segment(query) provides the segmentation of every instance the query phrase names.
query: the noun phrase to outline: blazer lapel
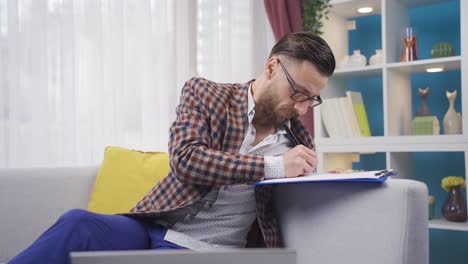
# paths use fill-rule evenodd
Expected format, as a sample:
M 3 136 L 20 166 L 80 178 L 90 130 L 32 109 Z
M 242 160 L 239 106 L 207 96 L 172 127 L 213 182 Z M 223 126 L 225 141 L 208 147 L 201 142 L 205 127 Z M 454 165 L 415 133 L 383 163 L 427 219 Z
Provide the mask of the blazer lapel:
M 229 102 L 229 110 L 227 113 L 228 119 L 224 145 L 225 151 L 232 153 L 238 153 L 241 147 L 246 132 L 249 124 L 248 121 L 247 110 L 248 112 L 248 92 L 249 86 L 252 81 L 239 85 L 242 86 L 234 92 L 232 97 Z

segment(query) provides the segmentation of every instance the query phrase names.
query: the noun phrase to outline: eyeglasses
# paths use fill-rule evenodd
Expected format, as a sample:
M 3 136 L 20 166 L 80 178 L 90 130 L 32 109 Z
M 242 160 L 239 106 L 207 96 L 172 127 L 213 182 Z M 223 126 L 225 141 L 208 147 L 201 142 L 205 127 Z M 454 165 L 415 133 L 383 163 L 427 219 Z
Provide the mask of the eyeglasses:
M 292 79 L 283 63 L 278 59 L 278 61 L 280 65 L 286 76 L 288 82 L 289 82 L 290 86 L 294 93 L 290 96 L 291 99 L 296 102 L 303 102 L 308 101 L 309 108 L 310 107 L 315 107 L 321 104 L 322 100 L 320 96 L 309 96 L 303 93 L 298 91 Z

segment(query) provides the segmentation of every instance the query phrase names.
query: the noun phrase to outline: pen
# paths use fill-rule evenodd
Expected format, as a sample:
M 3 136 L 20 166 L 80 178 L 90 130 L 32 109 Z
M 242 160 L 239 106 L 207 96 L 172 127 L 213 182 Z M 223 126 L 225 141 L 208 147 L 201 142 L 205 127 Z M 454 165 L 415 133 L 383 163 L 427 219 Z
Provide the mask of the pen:
M 298 145 L 303 145 L 298 139 L 289 127 L 285 124 L 283 124 L 282 127 L 286 132 L 289 138 L 293 141 L 294 147 Z M 312 149 L 315 150 L 315 146 L 313 145 L 312 144 Z
M 283 124 L 282 128 L 285 130 L 289 138 L 293 141 L 294 147 L 298 145 L 301 145 L 301 143 L 295 135 L 291 130 L 286 124 Z M 313 144 L 312 146 L 312 150 L 315 150 L 315 146 Z M 316 173 L 316 168 L 314 168 L 313 173 Z
M 283 124 L 283 128 L 286 132 L 288 136 L 293 142 L 294 146 L 301 145 L 301 143 L 290 129 L 286 124 Z

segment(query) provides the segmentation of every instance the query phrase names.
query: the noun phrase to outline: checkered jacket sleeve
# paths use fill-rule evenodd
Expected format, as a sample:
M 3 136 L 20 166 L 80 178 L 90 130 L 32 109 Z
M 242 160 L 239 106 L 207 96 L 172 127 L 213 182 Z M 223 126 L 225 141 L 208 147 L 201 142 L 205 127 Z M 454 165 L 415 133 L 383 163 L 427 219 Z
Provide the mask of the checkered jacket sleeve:
M 216 127 L 226 126 L 224 134 L 230 134 L 229 138 L 234 138 L 236 143 L 241 143 L 244 136 L 244 124 L 227 120 L 220 121 L 226 111 L 232 96 L 227 87 L 219 87 L 208 81 L 200 78 L 191 78 L 183 87 L 179 104 L 176 110 L 177 117 L 170 130 L 170 139 L 169 148 L 171 173 L 177 177 L 183 183 L 203 186 L 216 187 L 227 185 L 257 182 L 264 178 L 264 160 L 262 155 L 237 155 L 240 145 L 228 152 L 224 148 L 223 137 L 215 131 Z

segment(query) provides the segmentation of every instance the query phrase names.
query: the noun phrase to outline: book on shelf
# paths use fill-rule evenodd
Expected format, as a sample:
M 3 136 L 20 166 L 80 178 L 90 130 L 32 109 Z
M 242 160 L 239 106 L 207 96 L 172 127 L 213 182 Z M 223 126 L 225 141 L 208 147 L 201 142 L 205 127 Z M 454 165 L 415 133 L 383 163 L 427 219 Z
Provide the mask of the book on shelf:
M 371 136 L 372 134 L 370 128 L 367 114 L 361 92 L 351 91 L 347 91 L 346 93 L 347 97 L 349 96 L 351 101 L 358 121 L 362 136 Z
M 323 102 L 321 106 L 321 114 L 324 127 L 330 137 L 342 137 L 347 138 L 365 136 L 370 136 L 370 130 L 366 112 L 362 99 L 362 97 L 359 92 L 347 92 L 345 97 L 339 97 L 323 99 Z M 352 97 L 358 97 L 355 99 Z
M 346 119 L 346 111 L 342 101 L 338 98 L 328 98 L 323 100 L 321 107 L 321 111 L 323 123 L 325 128 L 327 132 L 330 137 L 350 137 L 351 131 L 349 127 L 349 123 Z
M 338 131 L 338 132 L 337 136 L 342 137 L 347 137 L 346 129 L 346 125 L 345 124 L 344 119 L 340 105 L 339 100 L 336 98 L 331 98 L 332 106 L 332 108 L 334 112 L 334 122 L 337 123 Z
M 348 138 L 353 137 L 353 134 L 351 126 L 351 121 L 349 117 L 349 112 L 347 111 L 346 102 L 347 101 L 345 97 L 340 97 L 336 98 L 333 98 L 336 100 L 339 110 L 340 114 L 341 122 L 343 125 L 343 129 L 344 137 Z
M 320 107 L 320 109 L 322 120 L 324 127 L 330 137 L 334 137 L 338 135 L 339 131 L 337 122 L 335 121 L 336 115 L 334 111 L 333 104 L 331 98 L 329 99 L 323 99 L 323 101 Z
M 347 118 L 349 120 L 353 138 L 354 137 L 357 137 L 362 136 L 361 130 L 359 124 L 356 113 L 355 114 L 353 103 L 352 105 L 351 97 L 347 95 L 344 99 L 343 97 L 344 104 L 346 108 Z

